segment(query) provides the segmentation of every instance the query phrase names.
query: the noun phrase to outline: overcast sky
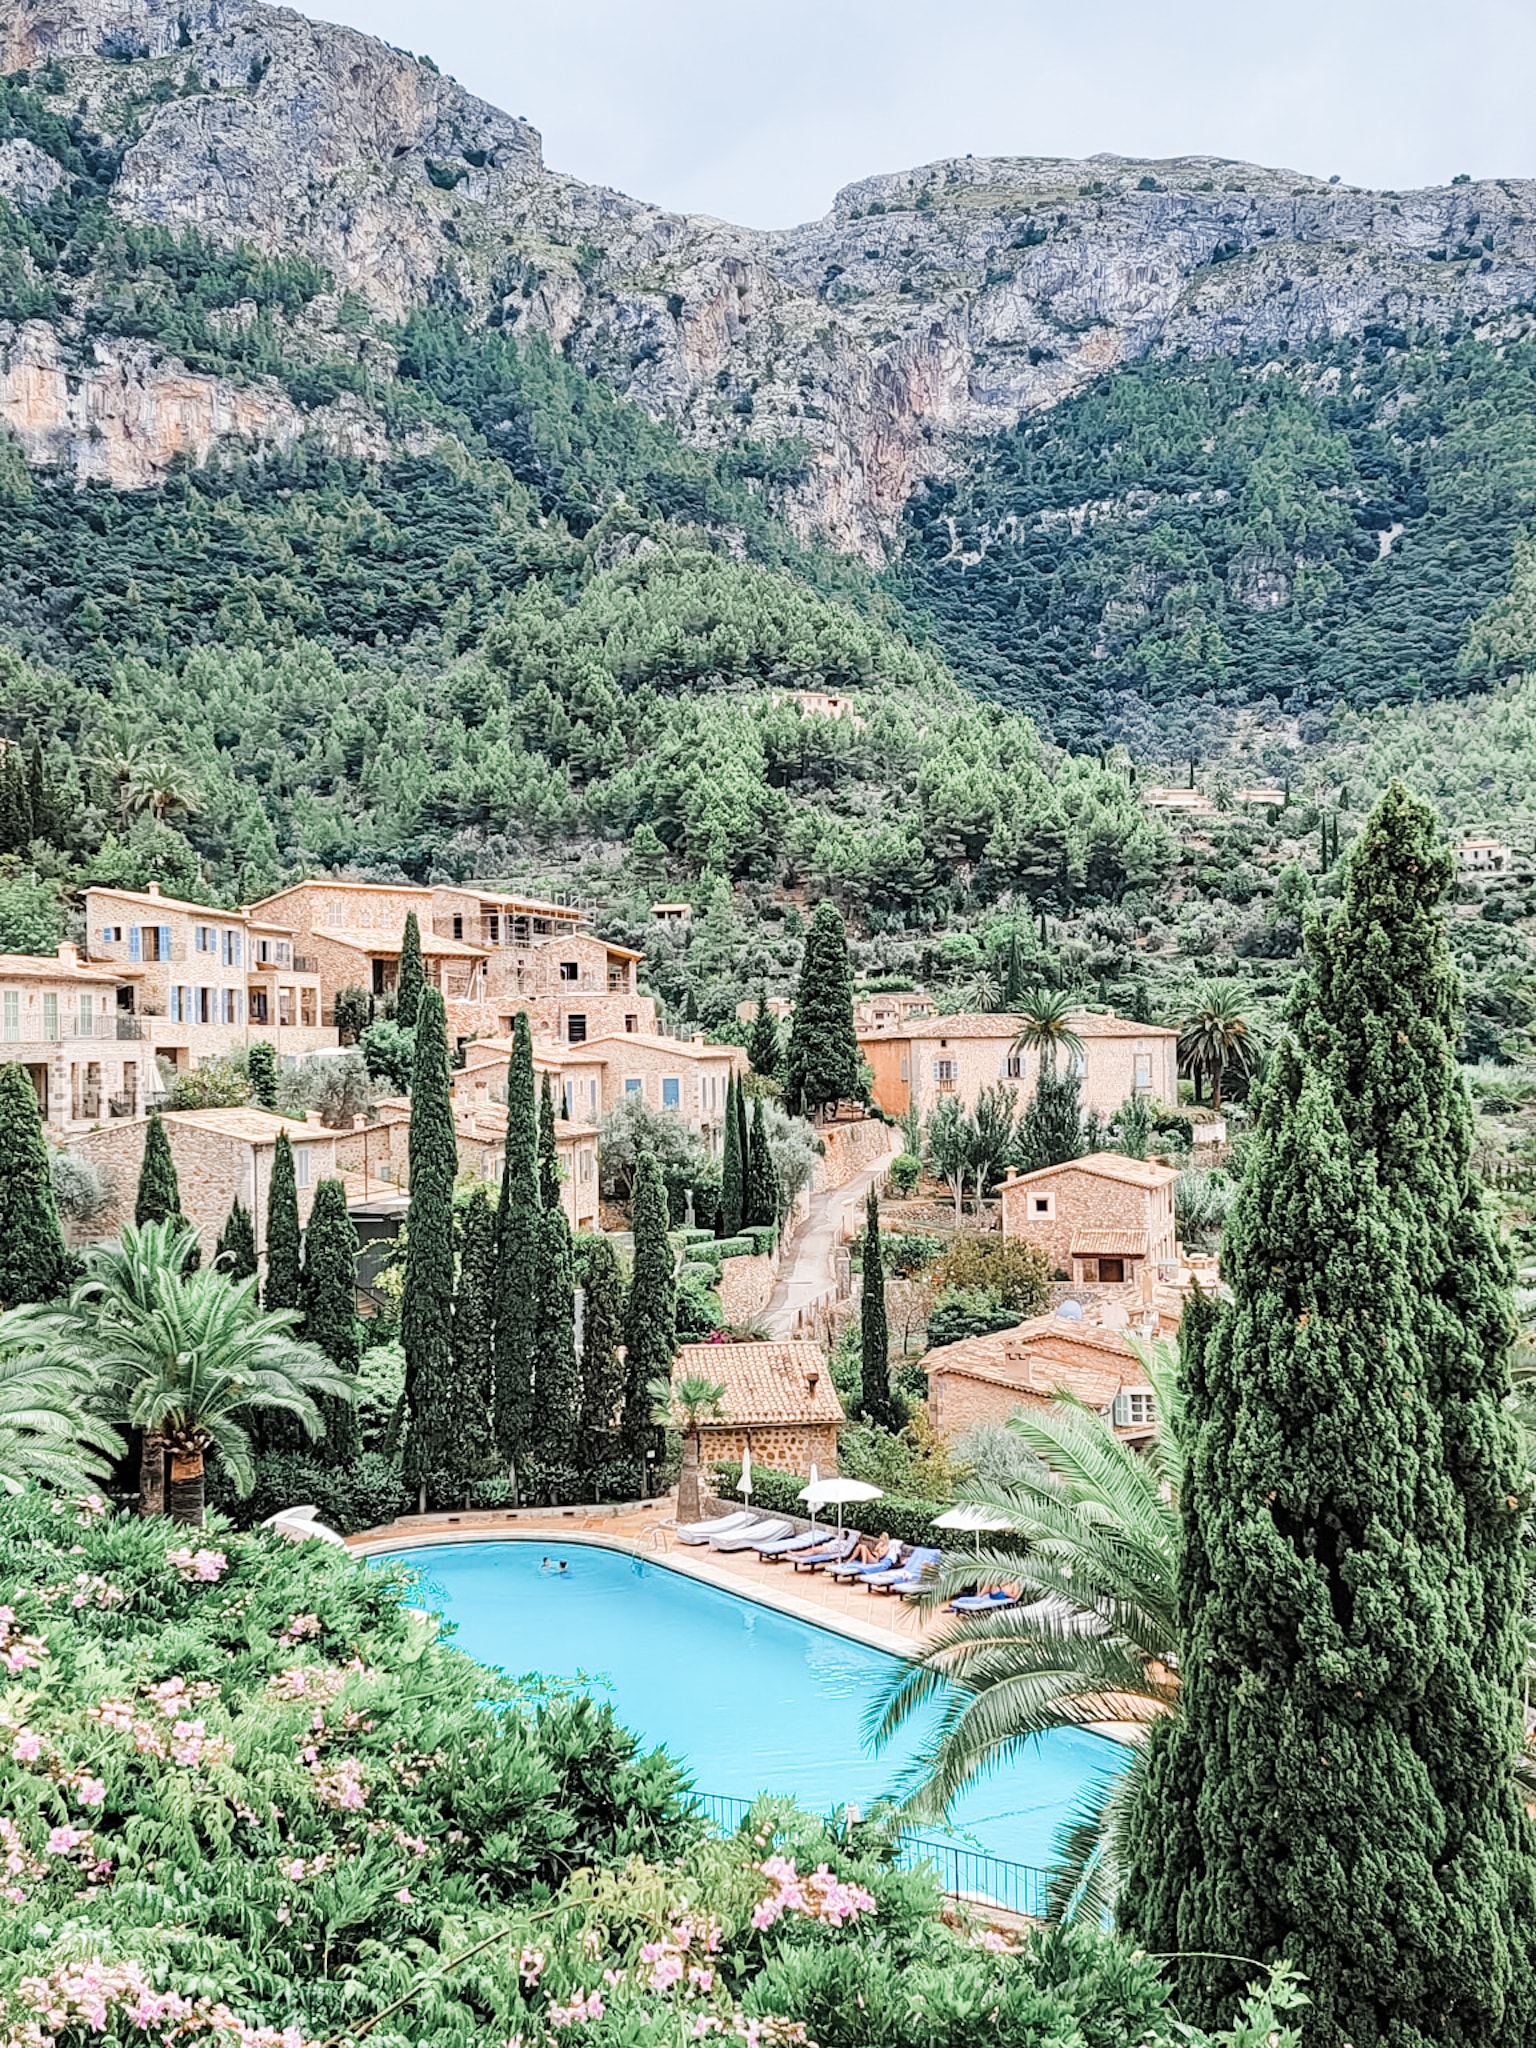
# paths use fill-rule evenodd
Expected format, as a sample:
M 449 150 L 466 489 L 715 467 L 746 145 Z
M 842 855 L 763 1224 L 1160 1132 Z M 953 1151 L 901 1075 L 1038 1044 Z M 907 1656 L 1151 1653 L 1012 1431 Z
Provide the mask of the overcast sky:
M 350 23 L 433 59 L 472 91 L 540 128 L 550 166 L 660 204 L 767 228 L 821 216 L 845 182 L 954 155 L 1215 154 L 1400 190 L 1452 177 L 1536 174 L 1536 0 L 1049 0 L 672 0 L 297 0 L 305 11 Z

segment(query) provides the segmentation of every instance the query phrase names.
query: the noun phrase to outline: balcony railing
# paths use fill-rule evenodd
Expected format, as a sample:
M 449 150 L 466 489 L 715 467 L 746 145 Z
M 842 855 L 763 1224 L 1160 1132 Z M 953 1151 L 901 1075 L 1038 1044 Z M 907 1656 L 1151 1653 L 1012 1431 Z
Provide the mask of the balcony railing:
M 126 942 L 105 943 L 98 942 L 90 948 L 90 961 L 95 964 L 129 965 L 133 966 L 182 963 L 190 956 L 184 943 L 173 941 L 165 950 L 152 953 L 146 949 L 137 957 L 133 956 Z M 212 963 L 219 957 L 211 953 L 192 956 Z

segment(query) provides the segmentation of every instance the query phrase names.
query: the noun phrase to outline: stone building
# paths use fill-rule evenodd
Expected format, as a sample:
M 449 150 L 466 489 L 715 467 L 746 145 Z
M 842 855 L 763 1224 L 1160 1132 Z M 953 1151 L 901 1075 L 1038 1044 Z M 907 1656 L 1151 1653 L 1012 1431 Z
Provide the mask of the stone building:
M 24 1065 L 35 1089 L 44 1123 L 63 1131 L 140 1113 L 144 1087 L 154 1088 L 152 1049 L 140 1034 L 136 1019 L 120 1014 L 117 1001 L 125 985 L 115 969 L 81 963 L 75 946 L 64 944 L 54 956 L 0 955 L 0 1061 Z
M 899 1117 L 915 1106 L 924 1118 L 946 1097 L 956 1097 L 967 1111 L 972 1110 L 981 1089 L 1000 1083 L 1014 1087 L 1021 1110 L 1034 1092 L 1042 1062 L 1041 1052 L 1017 1047 L 1022 1018 L 1006 1013 L 926 1014 L 915 1004 L 898 1020 L 858 1025 L 859 1050 L 873 1072 L 872 1098 L 888 1116 Z M 1133 1095 L 1172 1104 L 1177 1102 L 1177 1034 L 1172 1030 L 1105 1013 L 1085 1013 L 1071 1019 L 1082 1051 L 1056 1054 L 1081 1076 L 1083 1106 L 1108 1119 Z M 870 997 L 865 1008 L 907 1002 L 909 997 Z
M 237 1198 L 253 1216 L 258 1247 L 265 1247 L 272 1165 L 277 1137 L 286 1130 L 293 1148 L 299 1215 L 307 1220 L 317 1182 L 337 1173 L 337 1133 L 319 1124 L 288 1119 L 254 1107 L 242 1107 L 166 1112 L 162 1119 L 177 1173 L 182 1209 L 197 1231 L 205 1262 L 210 1261 L 233 1202 Z M 108 1171 L 115 1191 L 115 1208 L 92 1224 L 92 1237 L 110 1238 L 132 1214 L 148 1129 L 148 1117 L 137 1117 L 86 1132 L 69 1140 L 69 1151 Z
M 720 1420 L 706 1423 L 701 1433 L 701 1461 L 706 1470 L 712 1463 L 739 1462 L 748 1446 L 756 1464 L 807 1477 L 813 1462 L 823 1477 L 836 1470 L 838 1432 L 846 1419 L 820 1347 L 809 1343 L 750 1342 L 682 1345 L 676 1355 L 673 1378 L 700 1377 L 725 1387 Z
M 1045 1252 L 1055 1270 L 1077 1286 L 1117 1286 L 1138 1282 L 1166 1270 L 1170 1279 L 1179 1264 L 1173 1197 L 1175 1169 L 1111 1152 L 1100 1152 L 1023 1175 L 1011 1171 L 1000 1187 L 1003 1234 L 1035 1243 Z
M 982 1424 L 1002 1424 L 1021 1409 L 1042 1409 L 1063 1392 L 1111 1419 L 1117 1435 L 1133 1442 L 1144 1441 L 1156 1428 L 1151 1386 L 1126 1336 L 1133 1329 L 1145 1339 L 1177 1329 L 1177 1312 L 1153 1310 L 1132 1321 L 1123 1305 L 1067 1302 L 1057 1311 L 1030 1320 L 1015 1327 L 931 1350 L 922 1362 L 929 1386 L 928 1415 L 939 1437 L 951 1444 Z
M 366 1176 L 363 1186 L 387 1185 L 409 1193 L 408 1147 L 410 1100 L 402 1096 L 378 1102 L 374 1121 L 357 1120 L 350 1131 L 337 1134 L 336 1163 L 346 1173 Z M 561 1198 L 572 1231 L 593 1231 L 598 1225 L 597 1129 L 593 1125 L 556 1118 L 556 1155 L 562 1173 Z M 454 1126 L 459 1173 L 499 1186 L 504 1166 L 507 1114 L 504 1102 L 466 1103 L 454 1100 Z

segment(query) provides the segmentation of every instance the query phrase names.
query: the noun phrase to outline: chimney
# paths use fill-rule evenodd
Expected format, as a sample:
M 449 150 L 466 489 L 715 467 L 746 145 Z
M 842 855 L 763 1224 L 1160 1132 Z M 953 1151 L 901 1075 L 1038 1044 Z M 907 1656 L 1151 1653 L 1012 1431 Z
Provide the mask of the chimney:
M 68 942 L 61 942 L 57 949 L 57 956 L 59 963 L 63 966 L 73 968 L 79 964 L 79 955 L 75 945 Z
M 814 1401 L 820 1377 L 819 1373 L 813 1371 L 806 1374 L 806 1378 L 809 1400 Z
M 160 888 L 158 883 L 154 881 L 150 881 L 147 886 L 146 893 L 153 897 L 159 897 L 160 893 Z

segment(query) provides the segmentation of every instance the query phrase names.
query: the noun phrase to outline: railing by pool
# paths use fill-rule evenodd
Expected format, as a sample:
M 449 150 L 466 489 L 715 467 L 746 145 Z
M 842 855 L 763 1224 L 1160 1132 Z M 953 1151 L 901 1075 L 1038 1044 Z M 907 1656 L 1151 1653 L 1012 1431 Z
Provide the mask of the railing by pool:
M 934 1867 L 941 1891 L 948 1896 L 987 1903 L 1017 1915 L 1043 1919 L 1047 1913 L 1048 1874 L 1044 1870 L 1007 1861 L 928 1837 L 903 1832 L 895 1860 L 905 1869 L 928 1864 Z M 734 1832 L 751 1811 L 753 1802 L 723 1795 L 695 1794 L 711 1823 L 722 1832 Z

